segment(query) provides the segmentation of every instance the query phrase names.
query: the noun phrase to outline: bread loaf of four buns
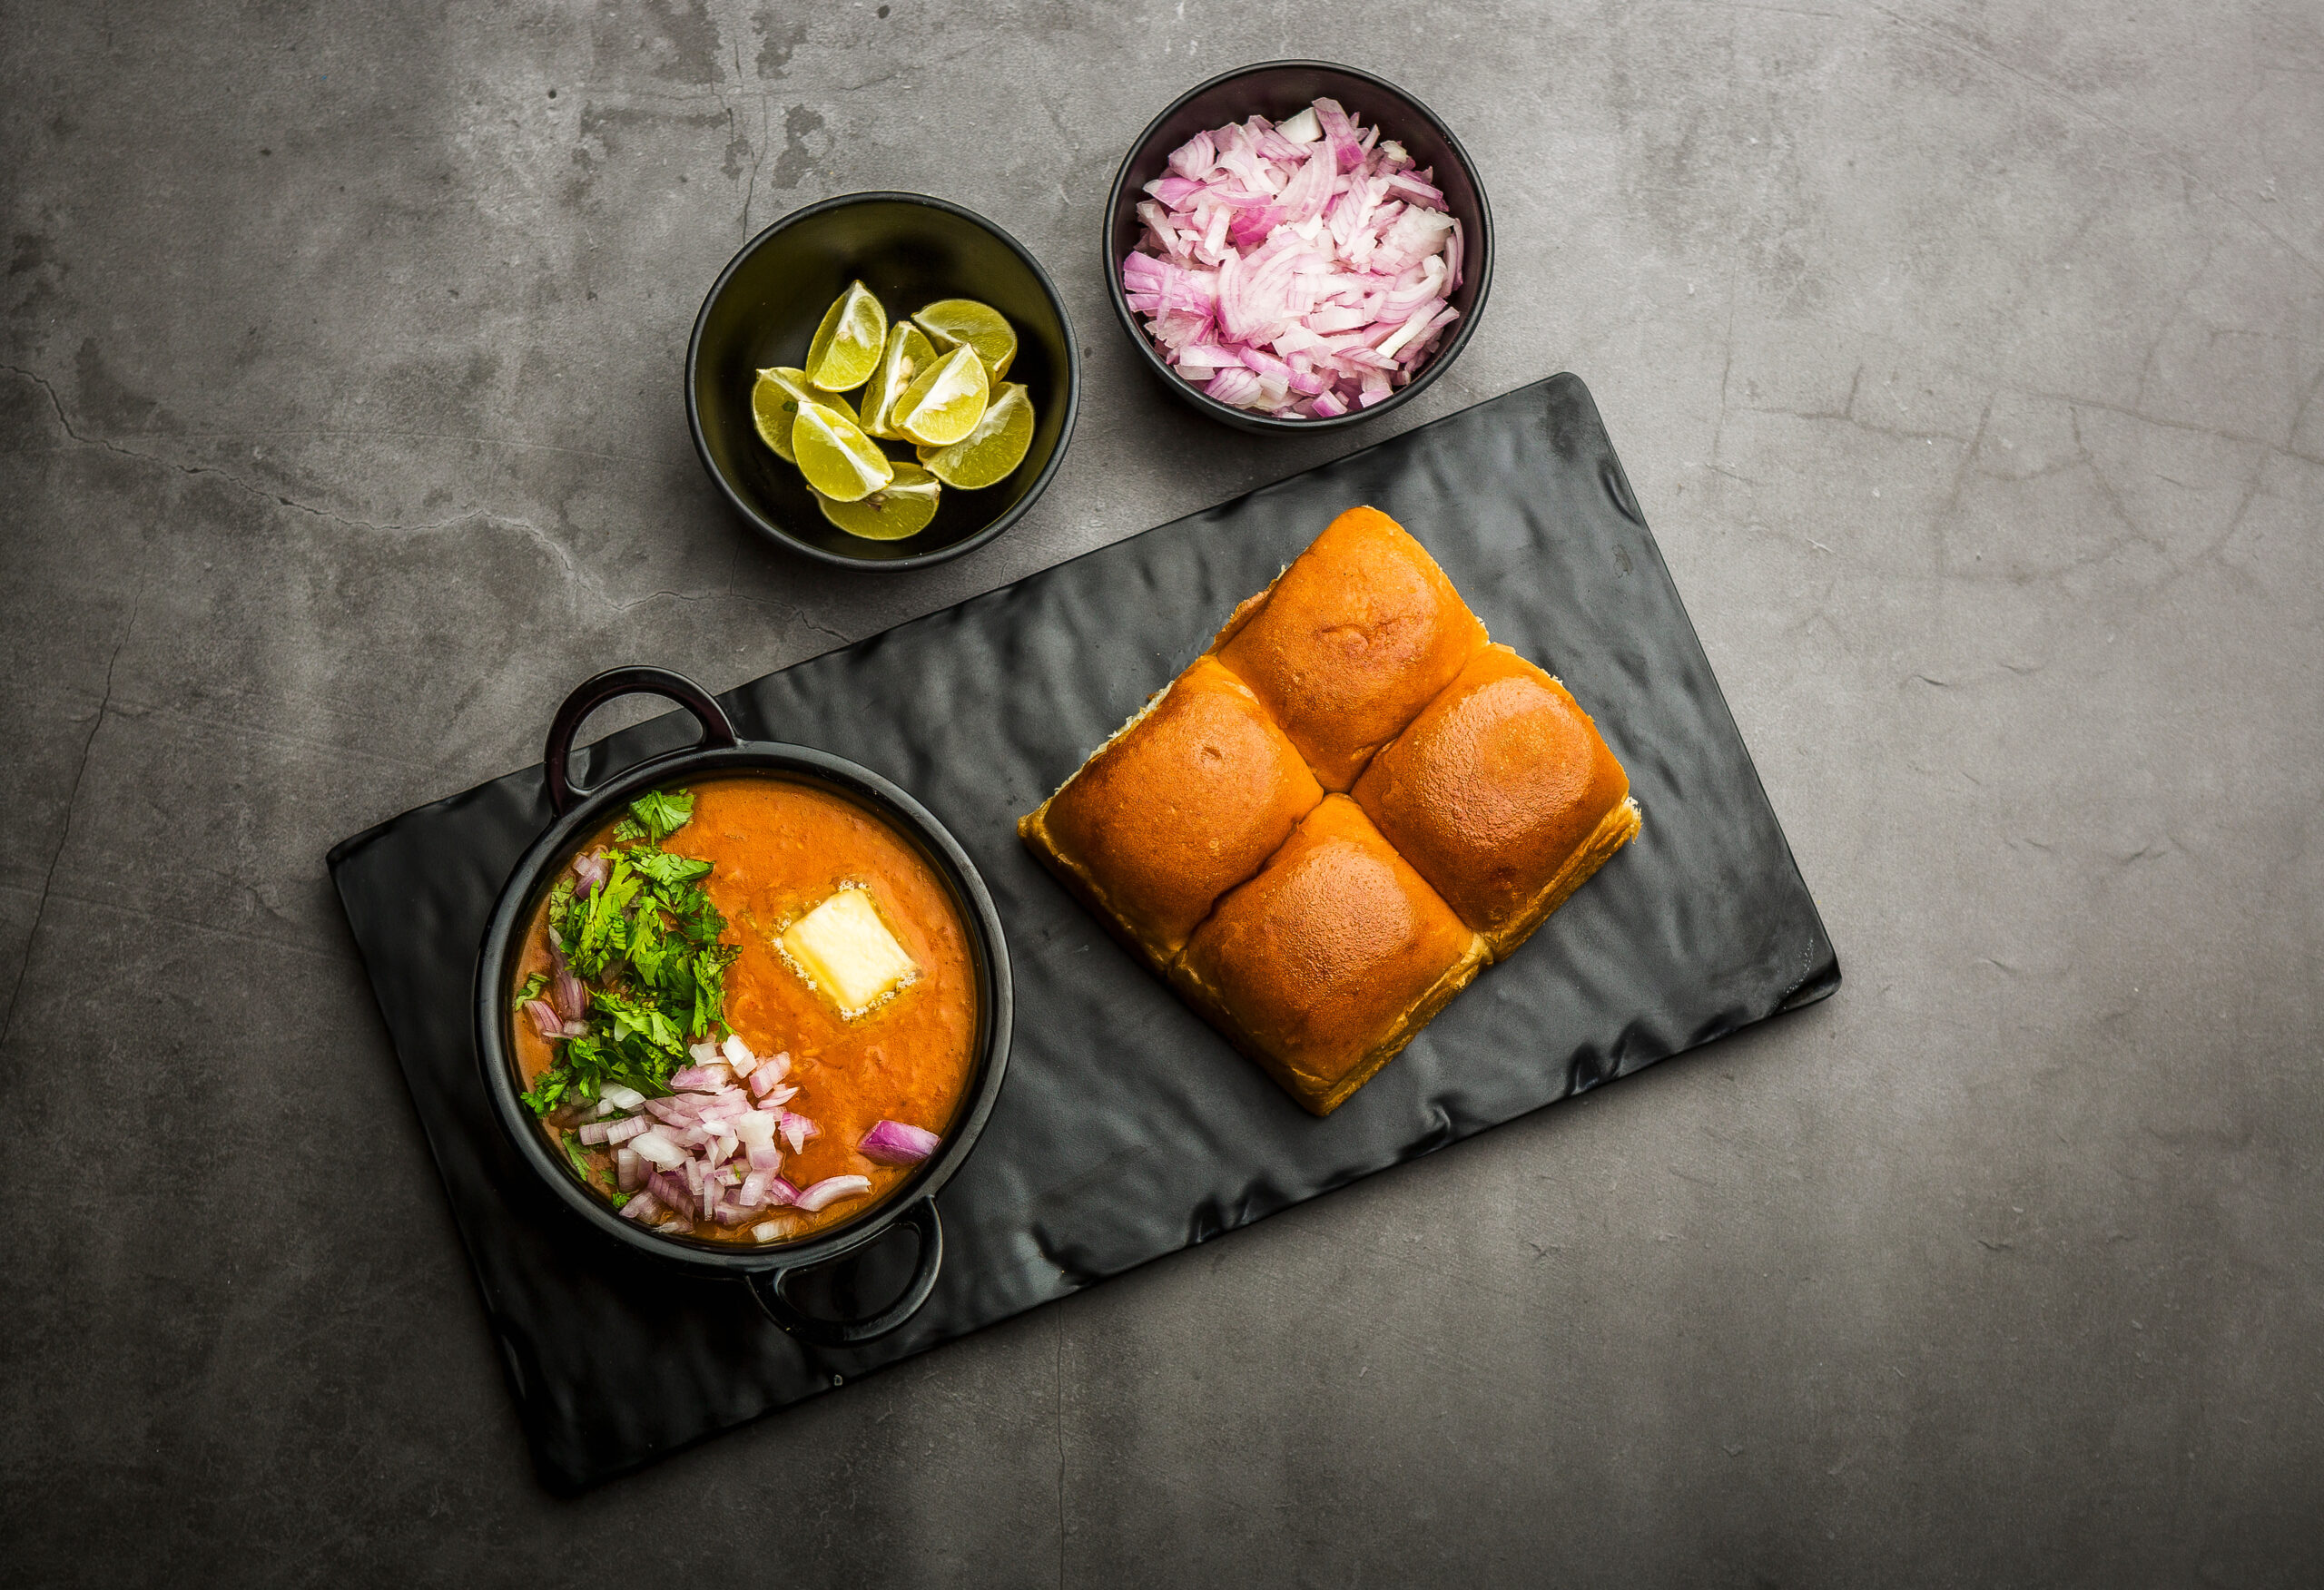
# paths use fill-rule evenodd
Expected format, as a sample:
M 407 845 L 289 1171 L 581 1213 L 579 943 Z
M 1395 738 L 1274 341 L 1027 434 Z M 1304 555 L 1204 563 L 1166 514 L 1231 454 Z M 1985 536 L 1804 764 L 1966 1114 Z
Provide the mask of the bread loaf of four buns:
M 1624 773 L 1590 718 L 1558 681 L 1489 636 L 1425 549 L 1385 515 L 1364 506 L 1343 514 L 1265 590 L 1237 607 L 1207 650 L 1018 826 L 1029 849 L 1123 942 L 1307 1109 L 1325 1115 L 1370 1078 L 1491 961 L 1504 957 L 1640 827 Z

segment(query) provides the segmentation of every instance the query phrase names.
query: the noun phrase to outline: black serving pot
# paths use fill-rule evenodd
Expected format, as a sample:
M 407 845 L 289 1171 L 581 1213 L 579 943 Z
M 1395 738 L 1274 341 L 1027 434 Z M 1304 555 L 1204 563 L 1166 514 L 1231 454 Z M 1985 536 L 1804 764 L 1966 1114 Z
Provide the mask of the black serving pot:
M 556 820 L 526 852 L 495 905 L 478 961 L 474 991 L 477 1045 L 486 1090 L 500 1125 L 534 1175 L 575 1215 L 611 1241 L 672 1264 L 745 1281 L 777 1324 L 814 1346 L 847 1346 L 882 1336 L 904 1323 L 932 1291 L 942 1261 L 942 1232 L 934 1197 L 973 1150 L 1002 1085 L 1011 1040 L 1011 973 L 1000 922 L 976 867 L 940 821 L 900 788 L 856 763 L 806 747 L 740 740 L 716 700 L 678 673 L 642 667 L 613 670 L 586 682 L 556 712 L 547 748 L 547 782 Z M 745 1248 L 665 1234 L 625 1220 L 582 1183 L 545 1139 L 520 1094 L 509 994 L 526 929 L 544 896 L 586 839 L 645 790 L 678 782 L 757 772 L 822 787 L 881 815 L 917 847 L 948 885 L 967 931 L 980 1001 L 975 1063 L 964 1097 L 937 1150 L 887 1197 L 856 1217 L 798 1241 Z M 703 732 L 697 746 L 646 760 L 586 790 L 571 782 L 572 739 L 592 710 L 620 696 L 661 695 L 690 712 Z M 787 1278 L 860 1253 L 901 1224 L 917 1231 L 920 1249 L 911 1280 L 897 1299 L 868 1318 L 835 1320 L 803 1312 L 784 1293 Z
M 1459 357 L 1478 325 L 1491 284 L 1494 243 L 1490 206 L 1471 159 L 1451 130 L 1422 102 L 1384 79 L 1355 68 L 1324 62 L 1288 60 L 1250 64 L 1221 74 L 1193 87 L 1161 112 L 1133 142 L 1113 183 L 1103 218 L 1104 269 L 1116 317 L 1150 370 L 1179 398 L 1221 423 L 1251 432 L 1310 432 L 1354 426 L 1394 409 L 1423 392 Z M 1196 133 L 1259 113 L 1279 123 L 1320 97 L 1331 97 L 1403 145 L 1422 167 L 1432 167 L 1450 213 L 1463 224 L 1463 282 L 1447 301 L 1461 313 L 1445 339 L 1410 382 L 1376 404 L 1328 418 L 1283 417 L 1236 408 L 1190 385 L 1167 363 L 1126 298 L 1120 266 L 1144 232 L 1137 211 L 1147 183 L 1167 173 L 1168 154 Z
M 1008 232 L 968 209 L 928 195 L 877 191 L 833 197 L 787 214 L 749 240 L 725 268 L 705 298 L 694 325 L 686 360 L 684 400 L 698 456 L 719 490 L 748 524 L 773 542 L 817 561 L 853 568 L 901 571 L 956 557 L 992 540 L 1022 516 L 1054 477 L 1075 426 L 1080 390 L 1080 354 L 1066 306 L 1040 263 Z M 940 299 L 961 296 L 989 304 L 1009 320 L 1020 342 L 1006 378 L 1027 385 L 1037 421 L 1027 459 L 1004 482 L 980 491 L 942 490 L 931 524 L 907 539 L 877 542 L 850 535 L 825 519 L 799 471 L 774 456 L 756 433 L 750 403 L 757 369 L 802 364 L 822 315 L 852 280 L 862 280 L 895 319 Z

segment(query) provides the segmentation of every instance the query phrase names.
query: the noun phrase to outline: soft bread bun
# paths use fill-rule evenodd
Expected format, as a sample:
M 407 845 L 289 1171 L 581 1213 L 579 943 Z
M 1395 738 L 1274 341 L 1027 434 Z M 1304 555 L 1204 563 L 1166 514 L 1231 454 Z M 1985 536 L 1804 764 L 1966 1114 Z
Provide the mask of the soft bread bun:
M 1335 794 L 1319 803 L 1256 878 L 1225 896 L 1187 944 L 1173 969 L 1172 981 L 1198 1011 L 1312 1113 L 1326 1115 L 1395 1055 L 1487 961 L 1487 947 L 1389 845 L 1355 802 Z
M 1027 846 L 1125 942 L 1163 969 L 1223 892 L 1253 875 L 1324 796 L 1316 780 L 1247 687 L 1226 669 L 1205 655 L 1095 753 L 1048 801 L 1018 823 Z
M 1425 549 L 1390 517 L 1368 506 L 1342 513 L 1269 588 L 1238 608 L 1213 643 L 1210 652 L 1244 681 L 1271 711 L 1326 790 L 1346 791 L 1377 748 L 1401 731 L 1486 642 L 1486 632 Z
M 1584 711 L 1561 682 L 1504 645 L 1493 644 L 1472 657 L 1449 686 L 1371 761 L 1353 794 L 1383 833 L 1468 925 L 1487 936 L 1495 960 L 1507 956 L 1640 827 L 1625 772 Z

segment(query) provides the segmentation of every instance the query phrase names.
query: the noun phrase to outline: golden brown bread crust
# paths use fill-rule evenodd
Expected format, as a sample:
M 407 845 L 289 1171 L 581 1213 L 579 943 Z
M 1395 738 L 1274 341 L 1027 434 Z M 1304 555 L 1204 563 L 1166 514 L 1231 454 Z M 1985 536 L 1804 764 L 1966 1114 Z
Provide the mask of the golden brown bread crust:
M 1458 675 L 1366 768 L 1353 794 L 1381 830 L 1468 925 L 1487 936 L 1496 960 L 1511 952 L 1640 826 L 1626 775 L 1590 718 L 1561 683 L 1505 646 L 1493 644 L 1470 659 Z
M 1327 1114 L 1391 1059 L 1488 960 L 1487 947 L 1387 843 L 1354 800 L 1334 794 L 1318 804 L 1254 878 L 1225 896 L 1187 943 L 1172 969 L 1171 981 L 1200 1013 L 1315 1114 Z
M 1221 895 L 1256 872 L 1324 795 L 1310 770 L 1244 682 L 1206 655 L 1197 661 L 1086 762 L 1046 803 L 1018 824 L 1027 845 L 1125 941 L 1163 969 Z
M 1211 645 L 1211 653 L 1241 678 L 1270 711 L 1327 790 L 1347 791 L 1374 751 L 1401 731 L 1486 642 L 1485 630 L 1423 546 L 1385 515 L 1360 506 L 1340 515 L 1268 589 L 1237 607 Z

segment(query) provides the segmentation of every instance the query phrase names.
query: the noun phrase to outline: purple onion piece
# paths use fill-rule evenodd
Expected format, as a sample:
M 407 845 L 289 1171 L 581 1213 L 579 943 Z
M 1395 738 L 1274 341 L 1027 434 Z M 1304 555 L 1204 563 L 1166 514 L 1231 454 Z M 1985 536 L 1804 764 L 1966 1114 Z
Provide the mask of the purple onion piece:
M 882 1118 L 864 1135 L 859 1149 L 864 1155 L 880 1163 L 898 1165 L 920 1163 L 934 1152 L 942 1139 L 933 1131 Z

